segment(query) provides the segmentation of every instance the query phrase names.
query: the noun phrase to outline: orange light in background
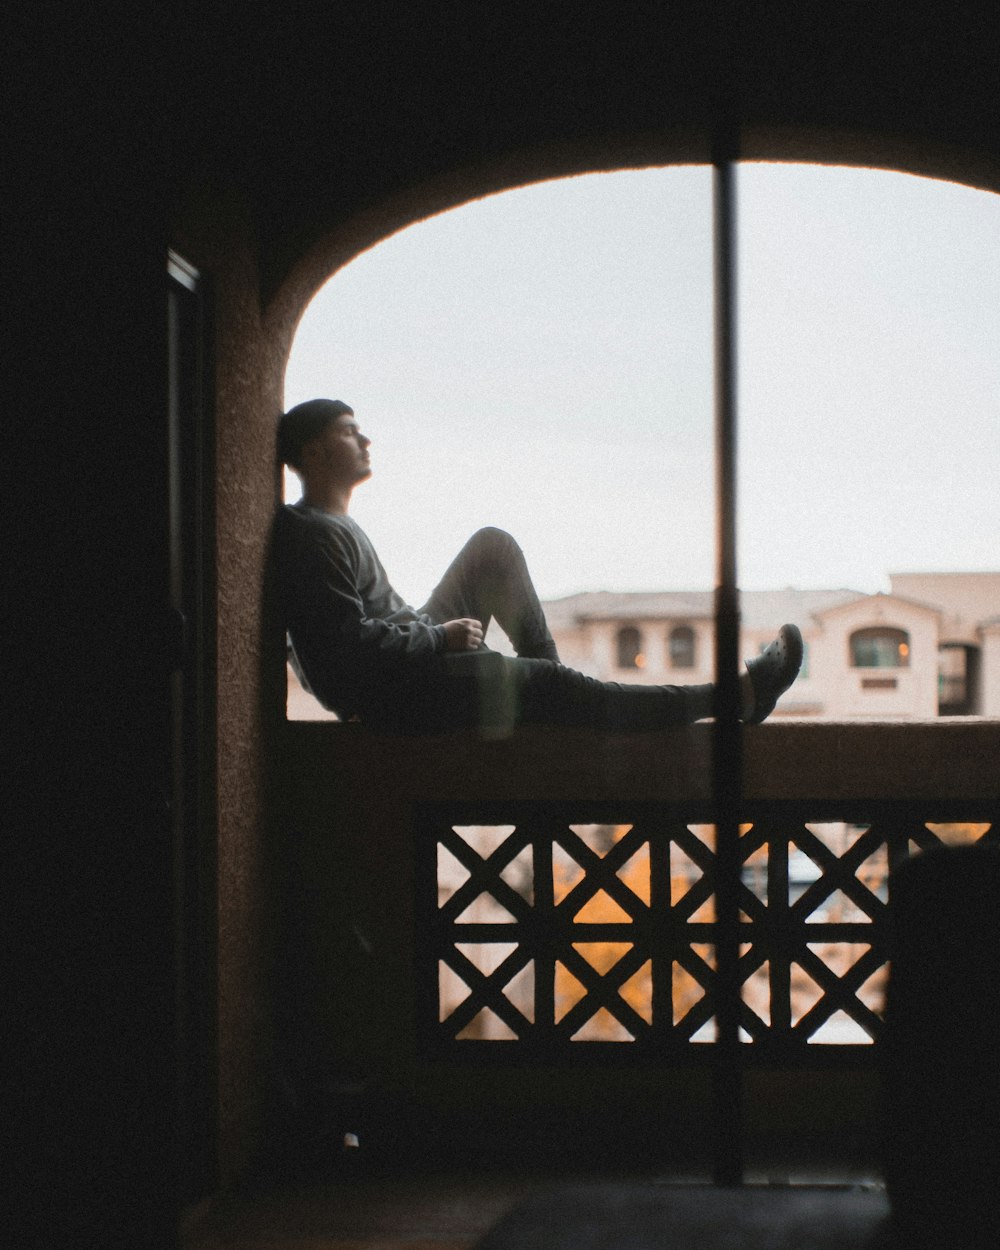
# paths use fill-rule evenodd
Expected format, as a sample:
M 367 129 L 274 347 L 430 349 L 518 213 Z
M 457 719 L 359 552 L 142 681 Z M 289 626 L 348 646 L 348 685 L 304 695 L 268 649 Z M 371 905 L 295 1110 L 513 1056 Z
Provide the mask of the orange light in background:
M 909 644 L 905 642 L 901 642 L 899 645 L 899 654 L 901 658 L 906 658 L 909 656 L 910 650 Z
M 645 654 L 641 652 L 636 654 L 634 661 L 634 666 L 639 669 L 646 667 L 647 660 Z

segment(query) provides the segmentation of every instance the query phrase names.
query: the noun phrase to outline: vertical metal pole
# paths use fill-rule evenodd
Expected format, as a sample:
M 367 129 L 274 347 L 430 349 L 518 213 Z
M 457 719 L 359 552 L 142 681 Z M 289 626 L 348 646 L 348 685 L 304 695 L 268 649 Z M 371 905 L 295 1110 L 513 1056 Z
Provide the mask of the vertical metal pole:
M 743 1086 L 739 1034 L 739 821 L 742 786 L 742 741 L 739 660 L 740 623 L 736 565 L 736 275 L 735 136 L 724 133 L 717 138 L 713 163 L 717 556 L 716 621 L 716 697 L 713 751 L 713 777 L 716 814 L 716 1062 L 714 1070 L 715 1180 L 719 1185 L 738 1186 L 743 1183 Z

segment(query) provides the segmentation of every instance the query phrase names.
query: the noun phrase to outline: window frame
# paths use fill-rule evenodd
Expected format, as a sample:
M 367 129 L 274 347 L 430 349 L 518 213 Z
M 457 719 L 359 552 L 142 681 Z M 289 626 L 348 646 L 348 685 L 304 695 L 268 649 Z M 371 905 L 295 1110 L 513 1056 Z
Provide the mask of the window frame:
M 635 625 L 622 625 L 617 628 L 615 638 L 615 651 L 616 667 L 621 670 L 641 670 L 644 666 L 644 658 L 642 630 Z M 626 648 L 626 638 L 630 645 Z M 625 659 L 631 652 L 631 658 Z
M 910 632 L 897 626 L 880 625 L 863 627 L 852 631 L 848 639 L 850 669 L 855 670 L 893 670 L 910 668 L 911 643 Z M 871 660 L 865 660 L 863 652 L 859 652 L 859 645 L 872 644 Z M 888 648 L 883 652 L 878 645 L 884 643 L 895 647 L 891 652 Z
M 697 634 L 694 628 L 689 624 L 681 623 L 671 626 L 668 632 L 667 645 L 670 668 L 683 671 L 697 669 Z M 675 647 L 675 639 L 685 638 L 685 650 L 683 660 L 679 659 Z

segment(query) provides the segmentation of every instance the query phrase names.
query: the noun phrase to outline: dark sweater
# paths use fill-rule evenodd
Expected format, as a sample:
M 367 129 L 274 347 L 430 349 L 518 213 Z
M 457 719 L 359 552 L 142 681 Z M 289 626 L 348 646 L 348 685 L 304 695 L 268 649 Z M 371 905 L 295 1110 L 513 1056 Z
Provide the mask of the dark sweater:
M 364 710 L 368 696 L 382 687 L 386 679 L 445 650 L 445 628 L 406 604 L 393 588 L 369 538 L 349 516 L 330 514 L 302 503 L 280 507 L 275 521 L 274 546 L 280 601 L 297 671 L 306 686 L 323 705 L 345 719 Z

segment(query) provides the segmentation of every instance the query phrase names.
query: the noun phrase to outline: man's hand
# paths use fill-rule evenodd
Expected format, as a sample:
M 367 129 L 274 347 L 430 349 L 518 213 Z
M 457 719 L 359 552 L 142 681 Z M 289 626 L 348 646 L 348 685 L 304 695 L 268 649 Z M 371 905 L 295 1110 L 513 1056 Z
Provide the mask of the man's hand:
M 466 618 L 462 618 L 444 623 L 446 640 L 445 649 L 449 652 L 475 650 L 483 643 L 483 629 L 480 621 Z

